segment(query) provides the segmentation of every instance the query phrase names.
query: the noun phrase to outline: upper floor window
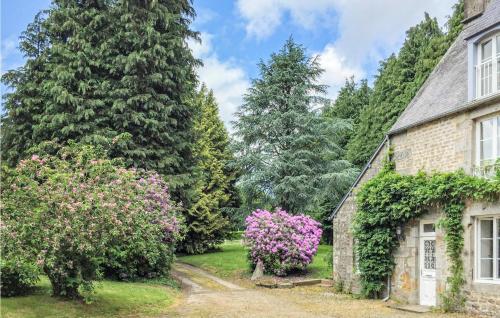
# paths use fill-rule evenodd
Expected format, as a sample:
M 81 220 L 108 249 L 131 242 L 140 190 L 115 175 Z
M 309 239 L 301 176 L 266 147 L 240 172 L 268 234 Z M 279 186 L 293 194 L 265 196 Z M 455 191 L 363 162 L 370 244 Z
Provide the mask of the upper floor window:
M 487 118 L 477 122 L 476 133 L 476 165 L 477 163 L 475 174 L 485 176 L 495 175 L 495 163 L 500 157 L 500 115 L 495 115 L 497 116 Z
M 477 47 L 478 52 L 477 56 L 476 75 L 476 94 L 478 98 L 487 96 L 494 93 L 500 92 L 500 34 L 497 34 L 486 39 L 479 43 Z

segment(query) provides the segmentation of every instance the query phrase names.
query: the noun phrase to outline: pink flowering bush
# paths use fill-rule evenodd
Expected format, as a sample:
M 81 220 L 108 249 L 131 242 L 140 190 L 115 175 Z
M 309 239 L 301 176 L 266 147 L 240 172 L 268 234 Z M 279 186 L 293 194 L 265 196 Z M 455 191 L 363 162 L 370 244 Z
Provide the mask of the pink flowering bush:
M 283 210 L 277 209 L 274 213 L 264 210 L 256 210 L 246 218 L 246 229 L 244 234 L 246 245 L 250 247 L 249 254 L 249 258 L 254 266 L 260 260 L 263 264 L 266 272 L 282 276 L 294 270 L 303 270 L 312 262 L 314 254 L 316 254 L 322 231 L 320 227 L 320 223 L 305 215 L 291 215 Z
M 2 199 L 2 257 L 16 260 L 16 251 L 20 250 L 27 262 L 36 264 L 49 278 L 54 295 L 72 298 L 80 297 L 80 291 L 92 291 L 93 281 L 101 278 L 105 269 L 114 271 L 121 277 L 156 276 L 166 274 L 172 261 L 175 244 L 180 238 L 180 222 L 171 204 L 166 183 L 155 173 L 141 173 L 133 169 L 124 169 L 119 161 L 106 159 L 103 153 L 90 146 L 72 145 L 59 150 L 56 156 L 34 156 L 20 162 L 15 169 L 7 169 L 2 179 L 1 195 Z M 5 285 L 2 280 L 2 294 Z
M 140 206 L 146 217 L 144 221 L 149 226 L 139 228 L 133 224 L 136 220 L 129 218 L 122 221 L 126 230 L 111 243 L 106 253 L 105 271 L 107 275 L 122 280 L 133 280 L 139 278 L 152 278 L 165 276 L 168 272 L 173 259 L 176 243 L 180 239 L 181 224 L 178 216 L 173 212 L 174 208 L 171 202 L 167 184 L 156 172 L 145 175 L 138 180 L 135 186 L 142 189 Z M 152 230 L 160 231 L 159 233 L 149 232 Z M 156 240 L 157 244 L 154 244 L 156 236 L 161 238 Z M 126 202 L 131 202 L 128 198 Z

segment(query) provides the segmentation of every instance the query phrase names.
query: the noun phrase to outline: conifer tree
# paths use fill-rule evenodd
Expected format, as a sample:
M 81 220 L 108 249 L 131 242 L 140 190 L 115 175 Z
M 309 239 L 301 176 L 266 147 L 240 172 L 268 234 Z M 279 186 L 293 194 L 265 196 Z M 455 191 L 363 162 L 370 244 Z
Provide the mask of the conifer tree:
M 356 165 L 361 166 L 366 164 L 373 152 L 405 108 L 415 95 L 461 30 L 461 20 L 463 5 L 462 0 L 454 8 L 454 13 L 449 19 L 447 33 L 443 32 L 435 19 L 431 18 L 426 14 L 424 20 L 407 31 L 406 39 L 398 54 L 394 54 L 381 63 L 368 106 L 361 112 L 359 124 L 354 134 L 347 146 L 347 159 Z
M 189 101 L 197 83 L 194 69 L 199 63 L 192 55 L 185 41 L 198 35 L 188 28 L 194 13 L 190 0 L 53 0 L 53 4 L 43 21 L 36 20 L 21 42 L 22 51 L 29 56 L 25 67 L 8 74 L 2 79 L 15 90 L 6 99 L 7 118 L 2 129 L 3 149 L 3 158 L 13 164 L 28 153 L 28 149 L 43 141 L 52 140 L 63 144 L 69 140 L 97 143 L 104 142 L 124 133 L 129 134 L 131 139 L 114 144 L 110 155 L 124 158 L 130 166 L 155 170 L 166 177 L 173 191 L 173 197 L 187 208 L 190 204 L 192 181 L 190 173 L 194 164 L 192 149 L 194 142 L 192 130 L 193 110 Z M 27 48 L 35 45 L 40 37 L 44 41 L 38 53 L 34 54 Z
M 41 90 L 46 70 L 45 60 L 47 59 L 46 50 L 49 44 L 47 34 L 42 25 L 47 11 L 42 11 L 35 16 L 34 20 L 21 35 L 19 48 L 23 52 L 26 62 L 24 66 L 17 69 L 6 72 L 2 77 L 2 82 L 16 89 L 12 92 L 4 95 L 6 111 L 6 116 L 1 119 L 1 132 L 2 152 L 1 150 L 2 159 L 7 159 L 7 163 L 14 165 L 27 148 L 32 146 L 33 125 L 36 117 L 41 115 L 42 109 L 42 97 Z
M 217 244 L 222 243 L 230 228 L 229 219 L 223 210 L 234 207 L 238 200 L 234 182 L 236 174 L 230 165 L 233 155 L 229 148 L 229 136 L 219 116 L 218 106 L 212 91 L 210 91 L 203 85 L 193 100 L 197 110 L 194 123 L 194 131 L 197 138 L 194 148 L 194 155 L 197 161 L 197 172 L 199 176 L 195 185 L 195 201 L 187 213 L 187 220 L 188 232 L 181 249 L 189 253 L 201 253 Z
M 330 120 L 314 111 L 313 107 L 324 101 L 325 86 L 316 82 L 323 71 L 317 60 L 306 55 L 305 49 L 290 38 L 278 53 L 272 54 L 269 63 L 262 62 L 258 65 L 260 72 L 260 77 L 252 81 L 252 86 L 244 97 L 244 104 L 240 107 L 235 124 L 235 131 L 237 161 L 242 170 L 242 175 L 239 182 L 245 202 L 250 205 L 255 194 L 261 203 L 263 196 L 269 205 L 281 207 L 293 213 L 309 213 L 320 219 L 322 212 L 320 206 L 327 195 L 331 198 L 340 196 L 352 180 L 353 172 L 348 163 L 341 160 L 342 150 L 338 145 L 339 138 L 349 126 L 344 120 Z
M 345 132 L 339 145 L 344 149 L 352 136 L 359 122 L 359 118 L 360 114 L 369 103 L 369 99 L 372 91 L 368 84 L 366 79 L 361 80 L 359 83 L 354 82 L 354 77 L 346 79 L 344 86 L 340 89 L 337 97 L 333 103 L 329 103 L 323 112 L 323 115 L 330 118 L 339 118 L 348 120 L 353 125 L 353 129 Z

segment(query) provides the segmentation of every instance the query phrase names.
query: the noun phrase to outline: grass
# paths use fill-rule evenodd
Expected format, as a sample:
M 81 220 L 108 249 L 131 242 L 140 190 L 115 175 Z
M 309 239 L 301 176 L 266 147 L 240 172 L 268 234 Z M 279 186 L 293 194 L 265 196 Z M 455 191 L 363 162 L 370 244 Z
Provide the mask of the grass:
M 233 241 L 227 241 L 221 245 L 220 250 L 213 251 L 198 255 L 189 255 L 179 256 L 178 260 L 204 269 L 218 276 L 223 278 L 239 276 L 243 274 L 250 275 L 247 257 L 247 250 L 238 239 Z M 313 261 L 307 268 L 307 276 L 313 278 L 324 278 L 331 277 L 331 271 L 325 258 L 332 247 L 328 245 L 319 245 L 318 252 Z
M 233 241 L 227 241 L 221 245 L 220 250 L 213 251 L 197 255 L 178 256 L 178 260 L 207 270 L 212 273 L 220 277 L 225 278 L 237 275 L 249 271 L 249 266 L 247 260 L 247 251 L 238 239 Z
M 90 318 L 105 317 L 149 317 L 161 315 L 167 311 L 168 307 L 172 304 L 179 294 L 178 290 L 161 285 L 149 283 L 136 283 L 105 281 L 97 284 L 92 303 L 86 304 L 80 301 L 68 301 L 55 298 L 50 296 L 50 283 L 44 276 L 38 285 L 35 293 L 31 295 L 6 298 L 1 298 L 1 317 L 6 318 L 56 317 L 60 318 L 71 317 L 86 317 Z

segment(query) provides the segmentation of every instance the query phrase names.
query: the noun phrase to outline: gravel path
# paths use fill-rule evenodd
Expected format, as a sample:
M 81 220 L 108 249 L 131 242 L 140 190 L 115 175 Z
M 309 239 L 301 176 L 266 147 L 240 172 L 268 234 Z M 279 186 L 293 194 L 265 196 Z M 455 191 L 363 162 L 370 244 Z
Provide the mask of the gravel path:
M 331 317 L 396 318 L 402 317 L 431 318 L 471 317 L 466 315 L 433 313 L 425 314 L 414 314 L 387 308 L 385 302 L 370 300 L 357 300 L 348 295 L 342 295 L 334 293 L 329 289 L 322 287 L 304 287 L 289 289 L 267 289 L 250 287 L 245 288 L 214 276 L 200 269 L 190 265 L 178 263 L 174 266 L 172 274 L 181 281 L 186 294 L 184 298 L 174 306 L 166 317 L 195 317 L 199 318 L 210 317 L 253 317 L 267 317 L 314 318 Z

